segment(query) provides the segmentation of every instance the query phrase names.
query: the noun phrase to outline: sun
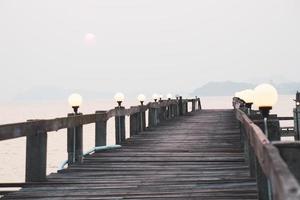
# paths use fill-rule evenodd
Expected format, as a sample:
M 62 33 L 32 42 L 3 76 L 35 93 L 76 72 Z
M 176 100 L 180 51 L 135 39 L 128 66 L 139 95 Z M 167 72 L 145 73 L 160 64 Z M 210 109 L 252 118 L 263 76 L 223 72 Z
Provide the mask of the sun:
M 96 38 L 95 34 L 91 33 L 86 33 L 83 40 L 86 47 L 87 46 L 95 46 L 96 44 Z

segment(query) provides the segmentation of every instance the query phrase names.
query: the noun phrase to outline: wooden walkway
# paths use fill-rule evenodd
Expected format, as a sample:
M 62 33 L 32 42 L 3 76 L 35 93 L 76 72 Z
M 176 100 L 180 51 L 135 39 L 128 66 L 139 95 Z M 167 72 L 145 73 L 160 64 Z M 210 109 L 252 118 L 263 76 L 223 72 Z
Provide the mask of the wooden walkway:
M 233 110 L 203 110 L 161 124 L 157 127 L 128 139 L 122 148 L 93 154 L 85 159 L 83 164 L 74 165 L 59 173 L 50 175 L 47 182 L 28 186 L 17 192 L 7 195 L 4 199 L 133 199 L 180 199 L 227 200 L 240 199 L 244 200 L 257 199 L 256 180 L 249 178 L 249 171 L 243 157 L 238 126 Z

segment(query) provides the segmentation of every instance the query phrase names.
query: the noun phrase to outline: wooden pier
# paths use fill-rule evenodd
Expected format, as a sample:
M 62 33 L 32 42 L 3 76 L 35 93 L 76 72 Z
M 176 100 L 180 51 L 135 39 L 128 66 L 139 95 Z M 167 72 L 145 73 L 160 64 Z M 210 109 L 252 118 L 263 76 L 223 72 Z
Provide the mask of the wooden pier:
M 296 177 L 287 166 L 288 161 L 284 160 L 275 146 L 269 142 L 257 125 L 252 122 L 243 111 L 238 108 L 239 103 L 234 99 L 234 109 L 222 110 L 202 110 L 199 99 L 188 100 L 178 99 L 149 104 L 145 106 L 133 107 L 129 109 L 121 108 L 116 108 L 110 111 L 87 115 L 72 116 L 44 121 L 32 121 L 21 124 L 8 125 L 0 127 L 0 139 L 26 136 L 29 146 L 27 150 L 27 160 L 26 181 L 20 191 L 5 194 L 4 199 L 157 199 L 202 199 L 227 200 L 240 199 L 244 200 L 257 199 L 269 199 L 271 195 L 274 200 L 293 200 L 300 199 L 300 188 Z M 76 130 L 76 140 L 79 145 L 83 135 L 81 126 L 90 123 L 96 123 L 96 137 L 95 146 L 107 145 L 100 140 L 106 136 L 106 121 L 111 117 L 116 117 L 116 134 L 120 134 L 115 141 L 123 147 L 119 148 L 98 151 L 83 158 L 81 146 L 72 153 L 72 130 Z M 69 127 L 68 137 L 69 167 L 46 177 L 45 173 L 46 136 L 49 131 L 56 130 Z M 130 116 L 130 129 L 131 137 L 125 140 L 124 115 Z M 149 119 L 146 125 L 145 111 L 148 110 Z M 188 102 L 192 103 L 192 111 L 188 112 Z

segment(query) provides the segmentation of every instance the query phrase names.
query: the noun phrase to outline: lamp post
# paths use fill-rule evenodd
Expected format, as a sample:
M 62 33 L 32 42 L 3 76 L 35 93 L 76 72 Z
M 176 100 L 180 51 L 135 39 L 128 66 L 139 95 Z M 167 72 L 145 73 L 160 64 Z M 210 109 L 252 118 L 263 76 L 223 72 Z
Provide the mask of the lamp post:
M 143 110 L 144 103 L 146 99 L 146 96 L 143 94 L 139 94 L 137 98 L 140 103 L 141 103 L 140 108 L 141 108 L 140 113 L 140 126 L 139 124 L 140 128 L 140 131 L 144 131 L 145 123 L 145 112 Z
M 141 104 L 142 107 L 144 104 L 145 99 L 146 101 L 146 96 L 143 94 L 139 94 L 137 98 L 138 100 Z
M 163 97 L 163 95 L 161 94 L 159 94 L 159 101 L 162 101 Z
M 77 94 L 78 93 L 74 93 L 70 95 L 68 99 L 69 104 L 73 109 L 75 117 L 77 114 L 78 116 L 78 110 L 82 103 L 82 99 L 81 95 Z M 73 130 L 73 155 L 72 162 L 75 163 L 76 159 L 75 160 L 76 152 L 76 127 L 74 127 Z
M 123 124 L 123 119 L 119 113 L 119 116 L 117 117 L 115 122 L 117 126 L 116 126 L 118 130 L 119 131 L 116 131 L 118 135 L 118 137 L 116 137 L 116 144 L 120 144 L 122 141 L 122 133 L 123 129 L 121 124 Z M 118 104 L 118 107 L 115 109 L 118 109 L 120 112 L 122 108 L 121 106 L 123 101 L 124 101 L 125 97 L 123 93 L 119 92 L 115 94 L 114 99 Z
M 254 90 L 254 103 L 259 109 L 261 113 L 264 120 L 265 132 L 265 133 L 268 139 L 268 129 L 267 120 L 269 116 L 270 111 L 275 104 L 277 103 L 278 99 L 278 95 L 277 91 L 272 85 L 268 84 L 260 84 L 262 85 L 258 85 Z
M 117 102 L 119 107 L 121 107 L 121 105 L 125 98 L 123 93 L 118 92 L 118 93 L 115 94 L 114 98 L 116 102 Z
M 78 93 L 74 93 L 70 95 L 68 99 L 69 105 L 72 107 L 75 114 L 78 114 L 78 110 L 82 103 L 82 99 L 81 95 L 77 94 Z
M 155 93 L 152 95 L 152 97 L 155 103 L 156 101 L 157 103 L 157 101 L 159 97 L 159 95 Z

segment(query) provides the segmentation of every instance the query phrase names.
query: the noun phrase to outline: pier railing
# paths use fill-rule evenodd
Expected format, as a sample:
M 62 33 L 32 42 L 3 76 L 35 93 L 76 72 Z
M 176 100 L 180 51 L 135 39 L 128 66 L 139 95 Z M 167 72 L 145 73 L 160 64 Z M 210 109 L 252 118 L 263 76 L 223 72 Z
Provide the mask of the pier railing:
M 245 158 L 249 166 L 251 177 L 256 177 L 258 189 L 259 200 L 300 200 L 300 186 L 295 176 L 299 174 L 299 168 L 297 169 L 293 169 L 297 166 L 299 167 L 299 161 L 295 161 L 295 156 L 291 159 L 291 151 L 296 154 L 295 149 L 299 150 L 300 144 L 296 141 L 292 148 L 279 148 L 283 146 L 287 147 L 287 143 L 280 142 L 278 141 L 273 143 L 267 138 L 259 126 L 256 125 L 245 112 L 240 109 L 242 103 L 239 99 L 235 98 L 233 100 L 233 105 L 235 109 L 236 117 L 240 122 L 241 134 L 241 142 L 244 148 Z
M 201 109 L 201 105 L 200 98 L 190 99 L 180 99 L 164 100 L 157 102 L 151 102 L 146 105 L 135 106 L 127 109 L 120 106 L 108 111 L 96 111 L 95 114 L 77 114 L 79 115 L 70 114 L 66 117 L 43 120 L 32 120 L 22 123 L 8 124 L 0 126 L 0 141 L 10 139 L 21 137 L 26 137 L 26 173 L 25 177 L 26 183 L 41 182 L 46 180 L 47 156 L 47 132 L 56 131 L 63 129 L 68 129 L 67 134 L 67 138 L 68 164 L 79 163 L 83 161 L 83 133 L 82 129 L 83 125 L 95 123 L 95 145 L 94 152 L 102 148 L 96 148 L 106 146 L 107 128 L 107 122 L 110 118 L 115 117 L 115 122 L 116 144 L 121 144 L 126 140 L 125 133 L 125 116 L 129 116 L 130 120 L 130 137 L 141 132 L 159 125 L 162 121 L 169 120 L 188 113 L 189 103 L 191 103 L 191 113 Z M 3 187 L 18 186 L 13 184 L 0 184 Z M 148 111 L 148 124 L 146 124 L 146 111 Z

